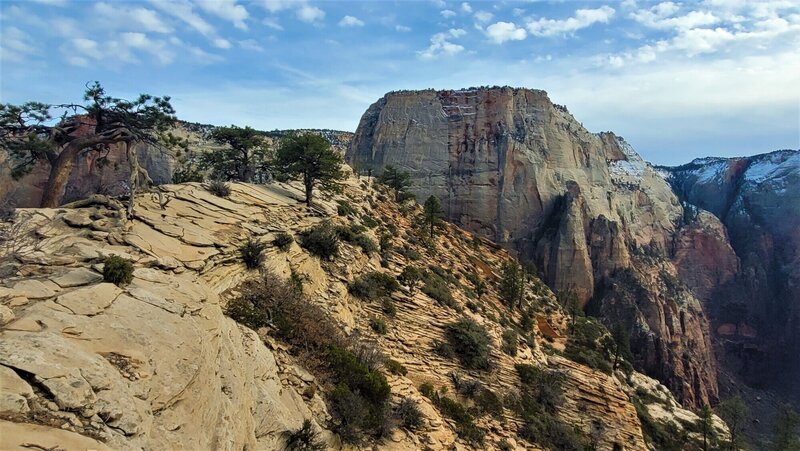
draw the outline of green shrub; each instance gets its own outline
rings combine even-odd
[[[346,242],[359,246],[368,255],[378,251],[378,245],[364,233],[365,230],[361,225],[353,224],[349,226],[343,225],[338,225],[334,228],[339,239]]]
[[[392,299],[386,297],[381,300],[381,311],[389,317],[394,317],[397,311],[396,307]]]
[[[463,366],[470,369],[489,369],[490,345],[491,341],[486,330],[471,319],[464,318],[447,326],[446,334],[449,342]]]
[[[488,389],[484,388],[477,391],[476,395],[472,398],[475,403],[476,408],[479,414],[484,415],[490,415],[497,418],[501,418],[503,410],[503,403],[500,397],[495,393]]]
[[[384,362],[384,368],[392,374],[405,376],[407,373],[407,369],[399,362],[395,360],[391,359],[386,359]]]
[[[432,398],[435,394],[435,388],[432,383],[428,382],[424,382],[424,383],[420,385],[419,389],[420,393],[424,396],[428,398]]]
[[[342,200],[337,200],[337,214],[340,216],[344,216],[353,215],[356,213],[354,209],[349,202]]]
[[[422,424],[424,416],[421,411],[416,400],[409,398],[404,398],[398,406],[395,412],[396,415],[405,429],[412,431],[416,431]]]
[[[231,192],[230,185],[224,181],[218,180],[213,180],[208,183],[206,187],[207,191],[208,191],[216,196],[226,198],[230,196]]]
[[[455,357],[456,355],[455,351],[451,345],[447,342],[441,342],[435,339],[432,345],[432,349],[434,353],[442,357],[451,359]]]
[[[103,275],[104,281],[107,282],[112,283],[118,286],[123,286],[129,284],[133,279],[133,274],[134,268],[131,261],[116,255],[110,255],[104,259]]]
[[[378,251],[379,249],[378,244],[373,240],[364,234],[361,234],[356,237],[355,244],[359,246],[365,254],[370,255]]]
[[[338,345],[344,341],[341,333],[330,320],[329,315],[318,306],[308,301],[292,282],[282,279],[270,271],[264,271],[259,278],[248,280],[239,285],[238,290],[241,295],[229,301],[224,312],[238,322],[253,329],[271,325],[275,328],[277,336],[293,345],[306,350],[321,352],[333,345]]]
[[[322,223],[300,233],[300,245],[312,254],[324,259],[331,259],[339,254],[339,239],[337,235],[336,230],[327,223]]]
[[[369,215],[364,214],[361,219],[364,225],[369,228],[374,228],[378,226],[379,224],[376,219]]]
[[[446,396],[441,396],[433,390],[432,385],[425,387],[424,384],[421,388],[423,395],[429,398],[445,417],[452,419],[456,424],[456,431],[459,437],[475,445],[482,445],[485,435],[484,431],[474,424],[474,419],[467,408],[456,400]]]
[[[456,308],[457,304],[446,281],[436,273],[429,271],[425,274],[423,287],[420,290],[441,304],[452,308]]]
[[[517,352],[518,344],[518,333],[513,329],[508,329],[502,333],[502,346],[501,348],[503,352],[511,356],[516,356]]]
[[[286,440],[285,449],[289,451],[323,451],[327,449],[325,443],[321,440],[319,432],[314,430],[312,420],[305,419],[301,427],[293,431],[287,431],[284,433]]]
[[[291,245],[294,240],[292,236],[288,233],[284,232],[279,232],[272,241],[272,245],[278,248],[284,252],[288,251]]]
[[[609,335],[605,327],[594,319],[583,317],[576,317],[572,329],[572,335],[568,341],[564,352],[564,356],[576,362],[584,364],[594,369],[597,369],[608,374],[612,374],[612,368],[611,359],[606,349],[601,343],[601,339]]]
[[[403,256],[409,260],[416,261],[422,258],[421,254],[413,248],[406,243],[398,252]]]
[[[417,284],[422,280],[423,276],[423,272],[418,268],[410,265],[403,268],[400,275],[398,276],[398,280],[409,288],[409,292],[413,294],[415,292]]]
[[[378,435],[385,430],[390,392],[390,388],[386,379],[382,374],[360,359],[352,352],[337,346],[332,346],[328,351],[327,360],[334,377],[338,384],[331,397],[332,401],[333,412],[338,422],[337,431],[344,440],[350,443],[358,443],[362,434],[371,433]]]
[[[260,267],[263,263],[265,259],[264,251],[267,245],[252,237],[250,237],[239,249],[243,261],[248,269],[254,269]]]
[[[372,318],[370,321],[370,326],[373,331],[381,335],[385,335],[388,331],[388,326],[384,320],[380,318]]]
[[[357,280],[356,278],[349,286],[349,292],[353,295],[361,299],[368,300],[372,300],[387,296],[400,288],[399,284],[395,278],[389,274],[375,271],[361,275]]]

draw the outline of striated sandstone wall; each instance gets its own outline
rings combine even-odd
[[[675,237],[682,229],[683,208],[667,183],[622,140],[611,133],[591,134],[561,106],[552,104],[545,91],[505,88],[454,91],[406,91],[387,94],[365,111],[347,154],[347,161],[358,168],[371,168],[378,172],[388,163],[411,173],[414,185],[411,189],[420,200],[432,194],[440,198],[447,218],[458,225],[484,235],[536,262],[549,286],[558,292],[571,290],[583,301],[609,299],[608,291],[619,285],[611,281],[627,268],[640,273],[642,279],[662,262],[673,269],[669,260]],[[689,308],[690,303],[677,303],[656,295],[657,288],[645,285],[649,300],[642,306],[632,300],[630,306],[635,312],[624,317],[606,316],[607,324],[623,321],[642,346],[637,349],[643,369],[672,387],[689,387],[678,391],[687,405],[700,405],[717,398],[716,374],[709,340],[708,325],[702,308]],[[665,310],[674,310],[669,316],[689,318],[685,328],[670,328],[663,319]],[[655,259],[634,267],[630,253],[646,249]],[[657,363],[652,361],[645,343],[655,343],[660,352]],[[599,305],[601,311],[613,310]]]

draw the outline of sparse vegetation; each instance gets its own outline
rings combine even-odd
[[[284,232],[279,232],[274,238],[271,244],[284,252],[288,251],[292,244],[294,240],[292,236],[288,233]]]
[[[389,296],[392,292],[396,291],[400,288],[399,284],[395,278],[389,274],[376,271],[363,274],[349,285],[349,292],[360,299],[367,300],[374,300],[382,297]]]
[[[409,265],[409,266],[404,267],[401,273],[398,277],[398,280],[404,285],[408,287],[410,294],[414,294],[417,286],[423,277],[423,272],[418,268],[414,266]]]
[[[480,369],[484,370],[489,368],[489,361],[491,340],[486,330],[471,319],[465,318],[447,326],[446,333],[448,341],[463,366],[469,369]]]
[[[396,202],[400,202],[407,188],[411,185],[410,174],[406,171],[402,171],[390,165],[386,165],[382,174],[380,177],[379,181],[389,187],[394,191],[394,199]]]
[[[239,248],[239,251],[243,261],[248,269],[255,269],[260,267],[263,263],[265,259],[264,252],[266,248],[266,244],[261,242],[255,238],[251,237]]]
[[[445,417],[452,419],[456,425],[456,431],[460,438],[475,445],[481,445],[484,440],[485,432],[474,423],[474,418],[468,408],[454,399],[439,393],[435,391],[434,387],[429,383],[424,383],[420,388],[421,393],[425,396],[429,398]]]
[[[202,170],[210,172],[211,177],[218,180],[236,180],[248,183],[255,180],[265,183],[269,178],[269,172],[268,168],[271,157],[268,147],[261,133],[250,127],[243,127],[231,126],[227,127],[216,127],[211,131],[210,138],[218,144],[223,144],[223,148],[201,154],[199,158],[199,165]]]
[[[320,436],[319,432],[314,429],[312,421],[306,418],[299,429],[292,431],[287,431],[284,433],[285,439],[285,449],[288,451],[323,451],[327,448]]]
[[[388,331],[388,325],[384,320],[380,318],[375,317],[370,319],[370,326],[373,331],[381,335],[385,335]]]
[[[122,257],[115,255],[110,255],[104,259],[103,274],[104,281],[120,286],[124,286],[130,283],[133,279],[133,274],[134,268],[131,261]]]
[[[230,196],[231,192],[230,185],[224,181],[218,180],[211,180],[206,186],[207,191],[214,195],[219,197],[226,198]]]
[[[612,364],[609,360],[607,346],[602,345],[609,342],[605,340],[601,344],[601,339],[608,335],[608,332],[603,325],[594,319],[583,317],[579,317],[573,325],[571,335],[564,352],[564,356],[576,362],[584,364],[590,367],[604,372],[608,374],[612,374]]]
[[[339,255],[339,239],[336,230],[328,223],[322,223],[299,233],[300,245],[311,253],[323,259],[331,259]]]
[[[502,351],[507,354],[511,356],[517,356],[518,338],[518,334],[516,330],[512,329],[508,329],[502,333]]]
[[[401,375],[403,376],[407,374],[407,369],[399,362],[395,360],[386,358],[384,362],[384,366],[389,373],[396,375]]]
[[[411,431],[416,431],[421,426],[424,417],[420,409],[416,400],[409,398],[404,398],[398,406],[395,412],[403,427]]]
[[[443,305],[453,308],[457,305],[447,282],[434,271],[426,271],[424,274],[423,284],[421,291]]]

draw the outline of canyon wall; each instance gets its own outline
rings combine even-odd
[[[362,170],[370,168],[378,174],[387,163],[411,173],[413,184],[411,190],[421,200],[432,194],[440,199],[447,219],[518,252],[522,259],[534,261],[549,285],[557,292],[571,292],[610,325],[620,322],[631,332],[639,367],[663,382],[688,405],[700,405],[717,398],[717,383],[707,321],[700,301],[677,277],[679,273],[672,260],[675,255],[699,265],[702,259],[689,256],[693,251],[690,238],[676,239],[691,232],[694,240],[713,238],[720,225],[713,216],[702,217],[705,227],[685,221],[684,210],[668,183],[621,138],[611,133],[590,134],[563,106],[553,104],[544,91],[503,87],[454,91],[407,91],[388,93],[365,112],[346,156],[349,163]],[[731,250],[722,246],[726,260],[736,259]]]

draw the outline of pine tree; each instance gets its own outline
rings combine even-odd
[[[277,151],[274,166],[278,170],[292,178],[299,178],[303,183],[305,194],[305,202],[309,207],[312,203],[314,187],[318,187],[325,191],[337,191],[340,187],[339,182],[346,177],[341,168],[343,163],[342,156],[330,147],[330,143],[322,136],[315,133],[308,132],[301,134],[288,136],[282,141]]]
[[[515,261],[508,261],[502,265],[502,277],[499,290],[501,298],[510,308],[521,306],[524,295],[524,286],[525,276],[519,264]]]
[[[386,165],[380,179],[381,183],[385,184],[394,190],[396,202],[400,202],[402,195],[411,184],[410,174],[406,171],[401,171],[390,165]]]
[[[423,208],[423,220],[425,225],[429,227],[430,237],[433,240],[435,228],[440,223],[443,212],[439,199],[432,195],[425,201]]]
[[[739,395],[721,402],[717,409],[719,414],[726,422],[730,431],[730,442],[728,443],[727,450],[734,451],[741,449],[744,445],[742,435],[742,431],[747,422],[749,411],[747,406]]]

